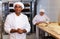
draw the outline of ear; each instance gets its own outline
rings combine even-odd
[[[15,11],[15,6],[14,9]]]
[[[22,7],[21,10],[23,10]]]
[[[23,10],[22,7],[21,10]]]
[[[15,9],[14,10],[15,12]]]

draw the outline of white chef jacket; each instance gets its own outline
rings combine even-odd
[[[47,17],[48,16],[44,14],[43,16],[37,15],[33,18],[33,22],[34,26],[37,22],[43,21],[47,23],[48,23],[50,19]]]
[[[10,33],[10,30],[13,29],[18,29],[18,28],[22,29],[26,29],[28,33],[30,30],[30,24],[29,24],[27,16],[21,13],[18,17],[15,13],[12,13],[8,15],[5,22],[4,27],[5,30],[8,34],[9,32],[9,39],[26,39],[26,33],[21,34],[17,33]]]

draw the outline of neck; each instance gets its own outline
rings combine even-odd
[[[14,13],[18,16],[22,13]]]

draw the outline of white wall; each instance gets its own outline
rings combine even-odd
[[[60,22],[60,0],[57,1],[57,0],[56,1],[57,12],[58,14],[57,13],[58,17],[58,22]]]
[[[44,8],[46,12],[45,12],[50,18],[52,22],[57,22],[58,21],[58,17],[60,17],[60,16],[57,15],[60,15],[59,13],[60,11],[60,0],[40,0],[38,1],[37,10],[37,14],[38,14],[40,9],[41,9],[40,5],[42,5],[42,8]],[[60,19],[59,18],[59,20],[60,20]]]

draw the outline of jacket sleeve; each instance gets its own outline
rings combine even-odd
[[[32,23],[33,23],[34,26],[38,21],[37,18],[37,14],[33,19]]]
[[[28,17],[26,15],[25,24],[25,28],[27,31],[27,33],[30,32],[31,26],[30,28],[30,24],[28,20]]]
[[[4,28],[5,32],[10,34],[11,26],[9,25],[11,25],[10,21],[11,23],[10,18],[11,17],[7,16],[4,24]]]

